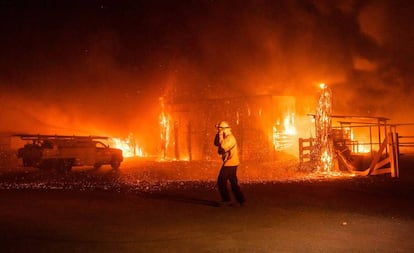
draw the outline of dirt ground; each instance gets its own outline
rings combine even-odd
[[[119,171],[114,171],[107,167],[96,170],[89,168],[75,168],[67,174],[20,167],[0,169],[0,242],[1,252],[414,252],[414,242],[412,238],[414,230],[414,157],[401,158],[400,179],[392,178],[388,175],[361,177],[346,175],[325,176],[299,172],[295,161],[261,164],[242,164],[239,169],[240,184],[247,199],[247,205],[243,207],[218,207],[219,196],[215,184],[219,164],[215,162],[159,162],[128,160],[123,163]]]

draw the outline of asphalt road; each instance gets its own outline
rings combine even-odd
[[[108,168],[97,170],[81,168],[64,175],[50,171],[38,171],[34,169],[13,168],[3,169],[0,174],[0,238],[1,252],[414,252],[414,241],[412,237],[414,230],[414,191],[413,162],[405,161],[399,179],[391,178],[387,175],[366,177],[300,178],[293,179],[289,173],[289,179],[252,180],[248,173],[240,173],[241,186],[247,198],[247,205],[243,207],[221,207],[217,206],[218,194],[215,185],[215,165],[207,168],[201,164],[169,164],[135,163],[125,164],[120,171],[113,171]],[[201,173],[198,179],[188,177],[193,169]],[[177,179],[177,171],[181,172],[182,181]]]

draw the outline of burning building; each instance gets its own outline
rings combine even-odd
[[[224,119],[231,123],[234,133],[237,137],[241,158],[247,160],[267,161],[276,159],[282,155],[297,155],[297,140],[306,124],[313,125],[306,114],[312,112],[314,100],[309,97],[279,96],[272,95],[259,95],[255,96],[208,99],[202,99],[191,101],[163,100],[163,111],[160,116],[162,153],[164,157],[181,160],[194,160],[215,159],[216,151],[211,145],[216,131],[214,124]]]

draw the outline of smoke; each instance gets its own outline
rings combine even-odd
[[[317,95],[317,83],[324,82],[333,90],[334,114],[357,114],[389,117],[398,120],[407,119],[411,112],[413,92],[411,84],[414,79],[411,60],[414,54],[412,24],[413,3],[406,1],[381,1],[351,0],[322,1],[300,0],[274,1],[206,1],[124,1],[120,3],[109,1],[70,1],[23,4],[2,3],[1,14],[4,20],[0,26],[2,33],[8,35],[0,44],[1,57],[0,62],[1,108],[2,130],[38,132],[57,132],[126,135],[131,132],[147,133],[153,131],[160,110],[159,97],[165,97],[173,101],[268,94],[302,96]]]
[[[399,121],[407,122],[413,115],[408,108],[412,106],[413,89],[411,87],[414,77],[410,69],[412,64],[409,59],[414,55],[414,48],[410,42],[414,37],[411,18],[409,18],[409,14],[414,10],[414,4],[403,1],[374,1],[362,7],[358,19],[362,33],[374,41],[377,49],[368,54],[362,59],[355,58],[354,65],[354,73],[348,77],[349,82],[353,82],[354,87],[360,91],[352,97],[352,101],[361,108],[365,109],[365,113],[381,114],[398,122]]]

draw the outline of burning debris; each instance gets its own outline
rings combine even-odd
[[[332,93],[330,89],[323,83],[320,85],[321,91],[317,111],[315,117],[316,137],[314,149],[315,154],[314,155],[316,159],[315,163],[318,173],[329,174],[333,168],[334,156],[332,137],[332,118],[331,120],[332,112]]]
[[[299,139],[300,146],[299,150],[300,166],[302,166],[305,158],[309,158],[309,163],[312,169],[316,169],[316,173],[326,176],[341,175],[341,171],[355,175],[371,175],[386,174],[390,173],[392,177],[398,177],[399,143],[398,145],[399,137],[396,129],[399,124],[392,126],[387,125],[388,119],[383,117],[343,116],[336,116],[332,115],[332,91],[324,84],[320,84],[321,92],[316,114],[314,116],[316,132],[316,138],[303,139]],[[364,139],[369,138],[369,142],[363,142],[361,143],[354,139],[354,131],[359,130],[368,130],[369,135],[365,134]],[[356,165],[355,160],[365,158],[360,155],[370,154],[370,166],[362,164]],[[339,118],[340,127],[332,127],[333,118]],[[377,140],[374,142],[373,131],[377,129]],[[306,147],[304,143],[310,143]],[[305,154],[305,151],[311,152]]]

